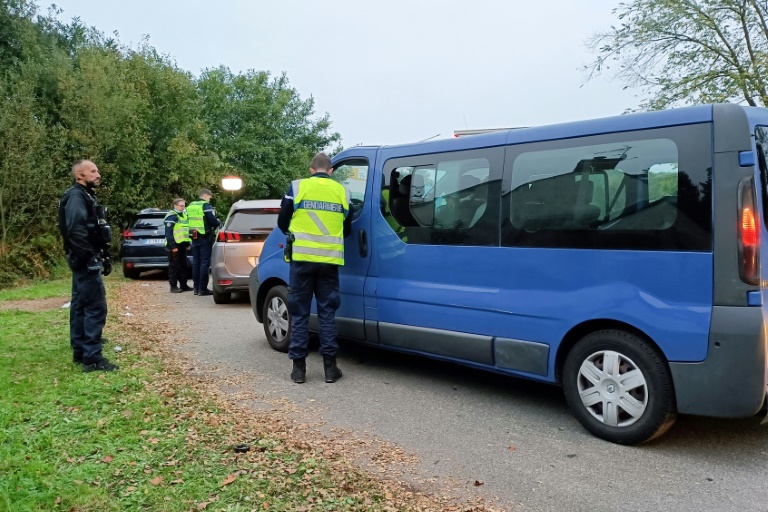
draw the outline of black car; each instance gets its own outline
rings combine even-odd
[[[128,228],[123,231],[119,255],[125,278],[137,279],[143,271],[157,269],[168,269],[168,257],[165,248],[164,228],[163,221],[168,211],[156,208],[148,208],[140,211],[134,218]]]

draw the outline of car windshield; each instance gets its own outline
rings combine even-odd
[[[155,229],[160,227],[163,223],[163,217],[142,217],[135,220],[133,227],[133,229]]]
[[[271,230],[277,225],[278,214],[271,211],[267,212],[263,210],[241,210],[233,213],[228,220],[225,229],[228,231],[233,231],[243,233],[258,231]]]

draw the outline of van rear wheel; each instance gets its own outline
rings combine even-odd
[[[268,343],[275,350],[282,352],[288,352],[291,336],[290,328],[291,318],[287,305],[287,288],[281,284],[270,289],[266,296],[263,308],[263,324]]]
[[[674,387],[667,363],[649,342],[633,334],[618,330],[604,330],[589,334],[577,342],[567,356],[563,370],[563,387],[566,400],[573,413],[583,426],[597,437],[620,444],[638,444],[658,437],[671,427],[676,417]]]

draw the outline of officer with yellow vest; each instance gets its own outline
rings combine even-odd
[[[190,244],[188,224],[188,218],[185,212],[186,201],[182,198],[175,198],[173,202],[173,209],[164,217],[165,231],[165,245],[168,252],[168,275],[171,293],[178,293],[191,290],[187,283],[187,248]]]
[[[325,382],[333,383],[343,375],[336,362],[337,349],[335,313],[340,304],[338,268],[344,264],[344,238],[351,232],[351,217],[349,213],[349,195],[344,186],[330,178],[332,170],[330,158],[323,153],[317,153],[310,163],[311,177],[293,181],[282,202],[277,226],[292,240],[292,253],[285,258],[290,260],[288,306],[291,317],[291,341],[288,354],[293,363],[291,378],[295,383],[305,383],[309,336],[309,318],[313,294],[316,300],[320,331],[320,353],[323,357]]]
[[[213,244],[215,240],[215,231],[221,227],[221,222],[215,217],[215,211],[209,202],[213,196],[209,189],[201,189],[199,193],[199,199],[190,203],[186,210],[189,221],[189,229],[192,251],[192,274],[194,294],[204,296],[213,294],[208,288],[209,272]]]

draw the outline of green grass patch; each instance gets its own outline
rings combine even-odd
[[[117,361],[122,367],[118,372],[82,374],[80,366],[73,365],[68,340],[68,310],[54,310],[38,312],[0,311],[0,429],[0,511],[154,511],[225,510],[229,511],[272,510],[390,510],[382,493],[369,485],[360,473],[322,458],[319,450],[297,450],[268,434],[250,438],[233,437],[235,422],[232,415],[223,414],[212,399],[180,384],[157,388],[163,371],[161,361],[124,352]],[[62,282],[40,283],[10,298],[51,296],[64,290]],[[248,454],[235,455],[231,448],[235,438],[254,447]]]
[[[57,297],[66,297],[71,295],[71,277],[62,277],[57,279],[41,281],[10,289],[0,290],[0,301],[11,300],[22,300],[41,299]]]

